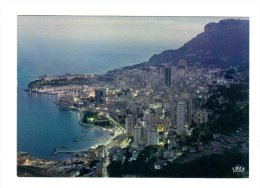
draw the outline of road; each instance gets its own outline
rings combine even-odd
[[[17,170],[24,171],[34,176],[35,177],[39,176],[42,177],[49,177],[53,176],[53,174],[49,174],[42,172],[39,171],[29,166],[18,166]]]
[[[108,175],[107,168],[108,164],[109,166],[109,157],[106,157],[106,161],[105,165],[104,169],[105,167],[104,172],[104,177],[109,177]]]

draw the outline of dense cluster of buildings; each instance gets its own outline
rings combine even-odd
[[[85,85],[45,86],[40,89],[41,92],[48,91],[59,91],[59,105],[72,108],[75,107],[79,108],[83,111],[88,110],[105,113],[109,117],[121,127],[120,134],[112,140],[108,146],[104,146],[102,152],[95,150],[96,154],[92,160],[99,156],[104,159],[97,163],[96,169],[100,169],[103,163],[103,172],[107,165],[104,161],[108,156],[113,160],[124,160],[123,148],[127,147],[130,148],[131,156],[130,160],[135,160],[140,150],[147,146],[154,146],[159,147],[159,152],[152,154],[159,159],[155,164],[155,169],[160,169],[165,162],[174,160],[179,156],[186,152],[186,161],[194,159],[206,154],[223,152],[237,143],[237,140],[242,139],[239,135],[229,136],[215,134],[214,140],[207,145],[201,145],[201,143],[195,143],[191,146],[186,143],[186,136],[192,133],[191,123],[199,125],[208,121],[209,116],[213,113],[209,110],[202,107],[207,100],[217,89],[217,85],[228,87],[232,84],[240,83],[241,79],[244,79],[245,75],[234,74],[234,79],[226,79],[222,69],[214,68],[195,68],[186,66],[184,61],[180,61],[178,66],[170,66],[166,64],[162,67],[148,67],[148,71],[144,69],[119,70],[113,73],[101,75],[94,75],[87,78],[92,80],[91,84]],[[244,151],[248,150],[248,140],[246,140],[242,147]],[[48,76],[43,76],[41,80],[48,80]],[[162,146],[168,144],[167,150]],[[100,172],[94,175],[100,175]]]

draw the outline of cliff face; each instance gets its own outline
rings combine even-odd
[[[218,23],[210,23],[205,26],[204,32],[198,35],[194,38],[188,42],[182,47],[176,50],[169,50],[165,51],[160,54],[152,56],[149,61],[149,64],[160,66],[162,63],[166,63],[174,65],[177,65],[180,60],[185,60],[187,65],[193,65],[198,63],[203,66],[214,65],[218,67],[224,68],[233,65],[234,66],[244,64],[249,62],[249,20],[244,20],[226,19],[228,20],[223,20]]]

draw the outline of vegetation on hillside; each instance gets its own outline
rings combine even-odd
[[[167,165],[162,165],[162,169],[158,170],[154,168],[154,163],[158,160],[154,157],[150,158],[150,155],[156,151],[154,147],[148,145],[144,150],[140,152],[136,160],[128,161],[129,155],[124,162],[118,161],[112,161],[108,167],[108,172],[110,177],[122,177],[126,175],[131,175],[139,177],[160,177],[191,178],[224,178],[240,178],[241,176],[232,172],[232,168],[239,164],[245,167],[247,172],[249,168],[249,157],[248,153],[227,152],[227,153],[220,155],[214,154],[210,156],[204,156],[198,159],[184,163],[179,161],[178,159],[172,162],[167,162]]]
[[[84,114],[84,116],[82,120],[83,123],[92,124],[108,128],[108,127],[112,127],[112,125],[109,120],[105,115],[101,114],[97,113],[99,112],[85,111]]]

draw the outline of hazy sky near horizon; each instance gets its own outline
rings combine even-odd
[[[17,21],[18,41],[50,40],[59,41],[70,41],[91,42],[98,41],[101,43],[112,43],[110,41],[124,45],[129,45],[141,43],[150,44],[163,43],[167,46],[172,46],[173,49],[180,45],[182,45],[203,31],[205,24],[212,22],[218,22],[223,19],[228,19],[224,17],[139,17],[117,16],[18,16]]]

